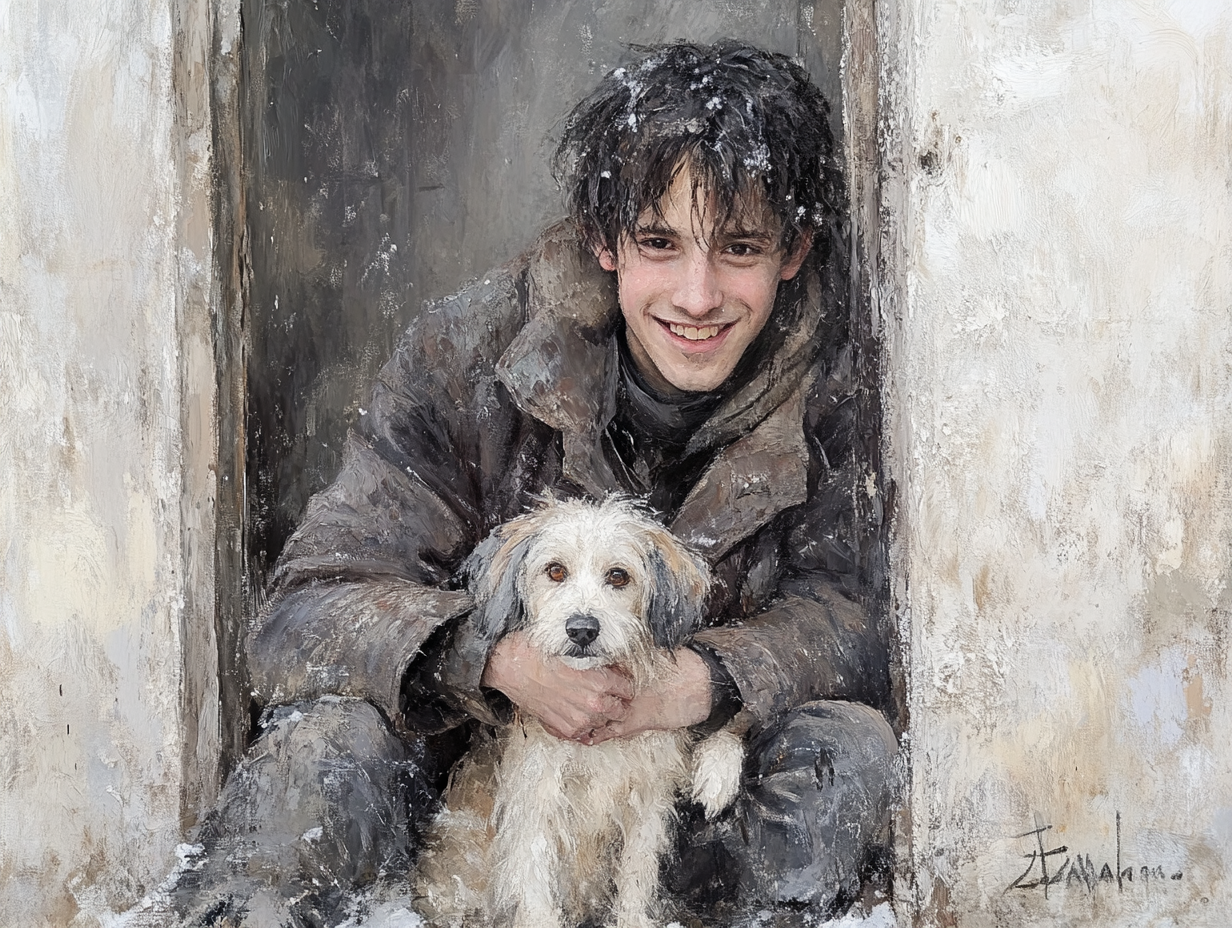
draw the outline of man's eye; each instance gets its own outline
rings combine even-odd
[[[761,254],[761,249],[751,243],[737,242],[728,246],[727,253],[735,257],[753,257]]]
[[[641,245],[648,249],[656,251],[666,250],[672,248],[672,242],[668,239],[660,237],[649,237],[641,240]]]
[[[554,562],[547,565],[545,571],[548,577],[552,582],[559,583],[563,582],[568,577],[568,571],[563,565]]]
[[[606,578],[609,585],[618,588],[626,586],[630,581],[630,577],[628,573],[625,569],[616,567],[609,570]]]

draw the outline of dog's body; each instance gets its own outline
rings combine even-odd
[[[711,817],[727,806],[737,793],[743,754],[739,736],[722,730],[697,744],[687,731],[651,731],[590,746],[553,737],[532,719],[518,718],[490,743],[473,752],[451,781],[444,812],[435,820],[419,865],[418,884],[424,911],[436,924],[493,924],[529,928],[572,928],[584,920],[605,917],[618,928],[644,928],[655,922],[660,858],[668,845],[676,798],[686,787]],[[469,564],[480,632],[493,638],[522,627],[537,646],[579,668],[614,665],[629,673],[636,687],[646,686],[670,665],[672,653],[700,623],[708,579],[704,565],[666,531],[631,503],[616,499],[599,504],[554,503],[504,525],[477,549]]]

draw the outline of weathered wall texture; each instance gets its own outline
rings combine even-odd
[[[208,792],[211,747],[209,710],[213,545],[211,469],[214,441],[214,364],[208,312],[210,281],[209,123],[204,69],[209,39],[207,4],[125,0],[14,0],[0,5],[0,492],[0,925],[96,924],[87,911],[130,905],[174,864],[184,798]]]
[[[1228,658],[1232,524],[1232,7],[1218,2],[916,2],[884,6],[881,30],[886,93],[890,275],[883,279],[891,465],[899,484],[898,592],[911,628],[912,855],[924,925],[1228,925],[1232,908],[1232,711]],[[1049,884],[1042,885],[1039,852],[1066,847],[1045,857]]]

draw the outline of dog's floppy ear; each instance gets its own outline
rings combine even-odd
[[[688,550],[667,530],[657,526],[649,533],[651,545],[647,555],[650,591],[647,613],[654,642],[659,647],[671,649],[677,647],[701,626],[710,579],[708,567],[702,559]]]
[[[524,624],[525,612],[518,586],[519,574],[534,538],[534,531],[525,525],[530,517],[521,517],[497,528],[476,547],[463,565],[463,570],[476,603],[472,621],[477,632],[486,639],[493,641]]]

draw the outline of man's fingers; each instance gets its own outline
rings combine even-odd
[[[622,737],[623,733],[623,725],[619,722],[612,722],[602,728],[602,740],[607,740]]]
[[[577,740],[577,733],[571,734],[561,730],[552,725],[548,722],[540,719],[540,723],[547,732],[554,737],[561,740]]]
[[[634,694],[633,684],[628,676],[610,667],[603,667],[584,670],[576,670],[560,662],[556,672],[566,679],[571,679],[574,685],[623,700],[633,699]]]
[[[589,731],[602,727],[606,719],[562,708],[546,711],[539,721],[548,732],[558,738],[575,741],[584,739]]]
[[[634,688],[631,679],[626,675],[609,667],[604,667],[596,671],[603,674],[606,693],[622,700],[631,700],[634,696]]]
[[[538,717],[538,721],[549,733],[558,738],[586,743],[593,731],[596,742],[609,739],[610,734],[600,736],[599,733],[605,731],[610,719],[606,714],[600,713],[549,711]],[[613,701],[623,707],[619,700]]]
[[[587,700],[585,707],[595,728],[612,720],[624,718],[628,713],[630,704],[619,698],[606,694],[602,694]]]

